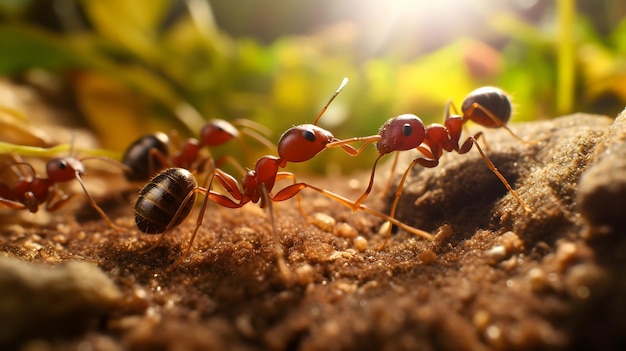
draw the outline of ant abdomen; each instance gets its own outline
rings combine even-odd
[[[501,89],[495,87],[487,86],[476,89],[469,94],[464,100],[461,107],[464,116],[485,127],[496,128],[500,127],[508,122],[511,116],[512,106],[509,96]],[[501,123],[494,121],[492,117],[497,118]],[[491,118],[487,113],[492,113]]]
[[[170,168],[161,172],[142,188],[135,204],[135,221],[138,229],[147,234],[158,234],[163,232],[178,225],[188,216],[192,209],[196,195],[194,189],[197,188],[197,182],[192,173],[185,169],[179,168]]]
[[[157,132],[157,133],[146,135],[138,139],[129,146],[123,157],[122,162],[130,168],[130,172],[125,172],[125,177],[130,181],[144,181],[150,179],[155,173],[166,166],[162,162],[154,153],[160,153],[166,157],[169,153],[169,138],[165,133]]]

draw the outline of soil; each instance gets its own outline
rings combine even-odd
[[[159,237],[136,231],[131,207],[116,197],[98,201],[116,222],[129,230],[113,231],[87,208],[76,218],[57,218],[56,224],[29,226],[26,222],[5,226],[0,237],[0,326],[0,349],[28,350],[403,350],[620,349],[626,345],[626,242],[624,235],[626,180],[626,113],[615,119],[579,114],[546,121],[511,125],[512,130],[527,143],[514,138],[504,130],[485,130],[483,149],[530,210],[526,211],[489,169],[475,149],[464,155],[446,154],[436,168],[413,167],[400,200],[397,219],[434,234],[432,242],[398,229],[380,251],[376,247],[384,241],[384,219],[359,211],[355,212],[313,191],[304,189],[302,203],[309,220],[300,215],[294,199],[276,205],[276,226],[287,269],[278,266],[268,213],[254,204],[235,210],[209,206],[189,257],[175,269],[169,269],[187,247],[197,213],[168,234],[154,250],[144,253]],[[367,184],[369,172],[338,179],[307,179],[311,183],[356,200]],[[386,213],[394,197],[394,189],[382,194],[388,171],[381,166],[373,193],[365,204]],[[417,154],[405,151],[399,163],[405,167]],[[396,183],[405,169],[400,165],[393,179]]]

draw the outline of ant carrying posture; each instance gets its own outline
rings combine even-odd
[[[344,146],[345,144],[360,141],[365,143],[355,153],[359,154],[368,144],[375,143],[379,153],[373,165],[368,186],[365,191],[353,205],[354,211],[365,201],[372,189],[377,163],[385,155],[391,152],[418,149],[424,156],[413,160],[404,173],[398,186],[389,216],[393,218],[406,179],[411,169],[417,164],[430,168],[436,167],[444,151],[465,154],[475,145],[481,156],[491,171],[496,175],[525,211],[530,212],[529,208],[514,190],[485,154],[476,140],[484,134],[480,132],[468,137],[462,144],[460,141],[463,125],[470,120],[485,127],[494,128],[504,128],[519,141],[526,142],[514,134],[506,125],[511,115],[511,102],[507,94],[500,89],[493,87],[483,87],[473,91],[464,99],[460,115],[451,101],[446,104],[444,125],[433,123],[426,128],[420,118],[412,114],[405,114],[387,120],[376,135],[348,139],[328,144],[328,148]],[[378,248],[383,248],[391,234],[391,225],[388,230],[386,239]],[[396,153],[391,172],[390,179],[397,162],[398,153]],[[450,115],[450,105],[455,113]]]
[[[106,158],[94,157],[79,159],[72,157],[50,159],[46,165],[46,171],[47,177],[38,177],[32,165],[17,159],[11,164],[4,168],[0,173],[4,172],[9,168],[13,170],[18,178],[16,183],[12,187],[0,182],[0,206],[16,210],[28,210],[32,213],[36,213],[41,205],[45,203],[45,209],[50,212],[58,210],[74,196],[65,194],[57,188],[56,184],[70,181],[76,179],[82,188],[91,207],[96,210],[112,229],[119,231],[125,230],[113,223],[100,207],[96,203],[87,190],[81,177],[85,172],[83,161],[90,159],[99,159],[115,163],[115,161]],[[25,174],[20,167],[26,167],[30,171],[30,175]]]
[[[177,167],[189,169],[197,168],[200,172],[209,158],[200,158],[200,152],[203,147],[214,147],[222,145],[234,139],[240,139],[242,134],[248,135],[270,149],[276,147],[264,136],[271,133],[265,127],[249,120],[243,119],[237,119],[231,123],[224,120],[215,119],[206,123],[200,133],[200,139],[190,138],[186,139],[178,150],[170,155],[170,147],[172,143],[167,134],[159,132],[140,137],[127,148],[121,161],[131,170],[125,174],[128,181],[146,181],[160,170],[169,167]],[[245,171],[235,160],[228,156],[225,156],[214,163],[218,166],[225,162],[229,163],[239,170],[243,175]]]
[[[188,256],[195,236],[201,224],[208,199],[226,208],[240,208],[250,202],[259,203],[263,207],[267,206],[269,211],[273,238],[280,269],[284,276],[289,276],[275,226],[272,202],[284,201],[297,195],[301,213],[306,217],[300,203],[299,192],[306,188],[312,189],[352,209],[352,201],[331,192],[306,183],[297,183],[294,173],[278,171],[290,162],[302,162],[307,161],[326,148],[329,143],[339,141],[329,132],[315,125],[328,107],[347,82],[345,78],[339,88],[324,107],[313,124],[308,124],[292,127],[281,136],[278,145],[279,156],[263,156],[256,163],[254,170],[249,170],[243,178],[241,184],[232,176],[217,168],[209,175],[202,186],[198,186],[196,180],[190,172],[181,168],[171,168],[162,172],[141,190],[135,208],[136,223],[139,229],[146,233],[162,233],[161,237],[149,250],[159,244],[166,232],[178,225],[190,212],[197,193],[206,194],[198,216],[195,228],[186,251],[169,269],[175,268]],[[387,220],[413,234],[432,240],[432,235],[418,229],[410,227],[395,219],[362,205],[357,205],[358,209]],[[272,194],[276,180],[291,179],[293,183]],[[210,184],[216,179],[231,197],[212,190]],[[350,145],[342,145],[345,151],[353,155],[356,151]]]

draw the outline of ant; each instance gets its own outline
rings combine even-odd
[[[203,147],[213,147],[222,145],[234,139],[240,139],[242,134],[248,135],[270,149],[275,147],[265,136],[271,133],[265,127],[249,120],[237,119],[231,123],[220,119],[215,119],[206,123],[201,130],[200,139],[192,138],[186,139],[177,151],[170,155],[170,149],[171,141],[167,134],[158,132],[140,137],[127,148],[121,160],[131,171],[124,173],[128,181],[147,181],[157,172],[168,167],[176,167],[192,169],[197,162],[196,169],[200,172],[209,158],[200,159],[200,152]],[[225,156],[216,162],[218,166],[225,162],[229,163],[239,170],[242,174],[246,174],[243,168],[233,159],[229,156]]]
[[[274,222],[273,202],[284,201],[297,196],[300,212],[306,217],[300,203],[299,192],[306,188],[312,189],[352,209],[354,207],[351,201],[339,195],[306,183],[297,183],[294,173],[278,171],[290,162],[302,162],[307,161],[326,148],[328,144],[339,141],[329,132],[316,125],[322,115],[347,82],[345,77],[343,82],[316,118],[314,124],[305,124],[290,128],[280,138],[278,144],[279,157],[267,155],[258,159],[254,169],[247,172],[240,183],[231,175],[217,168],[205,179],[203,186],[199,186],[190,171],[180,168],[171,168],[164,170],[142,189],[135,206],[135,218],[137,226],[142,232],[155,234],[162,233],[161,237],[148,251],[157,246],[163,239],[166,232],[178,225],[187,217],[190,212],[197,193],[203,193],[205,197],[197,219],[195,228],[186,251],[169,269],[174,269],[188,256],[194,239],[202,222],[208,199],[219,205],[229,208],[240,208],[250,202],[259,203],[261,207],[268,207],[274,244],[277,255],[279,268],[284,277],[289,277],[289,271],[286,265]],[[356,208],[384,219],[416,235],[433,241],[433,235],[407,225],[384,214],[359,204]],[[293,183],[272,194],[276,181],[290,179]],[[211,184],[215,179],[230,196],[211,190]],[[342,145],[343,149],[351,155],[357,151],[348,145]]]
[[[15,162],[2,169],[1,173],[11,167],[18,178],[16,183],[11,187],[4,183],[0,183],[0,206],[15,210],[22,210],[26,209],[32,213],[36,213],[41,205],[45,203],[45,210],[52,212],[58,210],[68,202],[74,195],[66,195],[55,185],[76,179],[82,188],[91,207],[96,210],[112,229],[119,231],[125,230],[113,223],[100,207],[96,203],[87,190],[81,177],[85,172],[85,167],[82,161],[90,159],[98,159],[114,163],[112,159],[97,157],[88,157],[80,160],[74,157],[63,157],[49,160],[46,165],[46,177],[38,177],[32,165],[16,158]],[[21,167],[27,167],[31,175],[25,174]]]
[[[413,160],[404,173],[398,186],[389,216],[393,218],[397,207],[404,183],[411,169],[417,164],[424,167],[433,168],[437,166],[444,151],[465,154],[475,145],[488,168],[496,175],[525,211],[529,213],[530,209],[513,189],[483,151],[477,141],[484,133],[479,131],[461,143],[460,139],[464,124],[470,120],[476,123],[489,128],[504,128],[513,136],[522,142],[527,143],[512,132],[506,125],[511,116],[511,100],[503,90],[493,87],[482,87],[471,92],[464,100],[461,108],[462,114],[459,114],[452,101],[448,101],[445,108],[445,120],[443,125],[434,123],[426,127],[418,116],[411,114],[404,114],[387,120],[380,129],[377,135],[358,137],[330,143],[326,148],[341,147],[348,143],[359,141],[364,143],[355,153],[359,154],[368,144],[375,143],[379,154],[373,165],[368,186],[365,191],[353,205],[353,210],[358,209],[368,196],[372,190],[377,163],[385,155],[392,152],[417,149],[424,155]],[[385,192],[394,171],[398,157],[396,153]],[[392,228],[390,225],[385,241],[378,248],[382,249],[390,237]],[[454,114],[450,114],[450,106],[454,110]]]

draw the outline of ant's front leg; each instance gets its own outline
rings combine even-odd
[[[73,198],[77,195],[75,194],[67,194],[55,187],[53,187],[52,191],[46,201],[45,209],[49,212],[53,212],[58,210],[69,202]]]
[[[17,201],[1,198],[0,199],[0,207],[9,208],[7,209],[16,210],[23,210],[28,208],[31,213],[34,213],[38,211],[33,211],[22,203]]]
[[[215,178],[218,182],[234,199],[239,201],[239,205],[225,196],[217,193],[209,195],[211,199],[220,204],[226,207],[235,208],[242,207],[244,202],[244,196],[240,189],[240,185],[234,177],[219,169],[215,169]],[[219,199],[227,199],[231,201],[222,200]]]
[[[275,202],[284,201],[291,198],[295,196],[297,201],[298,207],[300,212],[307,221],[309,218],[302,206],[302,201],[301,197],[299,193],[302,189],[297,184],[296,178],[294,173],[289,172],[278,172],[275,180],[292,179],[292,184],[282,189],[277,193],[273,196],[271,196],[271,200]]]

